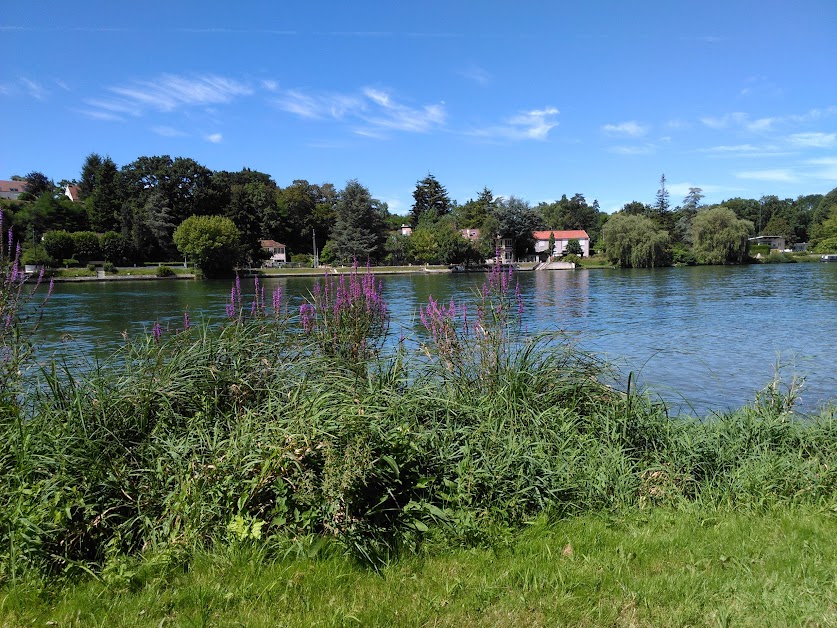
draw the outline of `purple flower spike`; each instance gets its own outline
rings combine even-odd
[[[188,330],[190,327],[190,320],[188,311],[188,307],[187,307],[184,312],[184,330]]]
[[[159,342],[162,336],[162,329],[160,325],[159,321],[155,321],[155,323],[152,329],[152,335],[155,342]]]

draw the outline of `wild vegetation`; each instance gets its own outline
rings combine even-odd
[[[43,589],[43,582],[66,582],[90,576],[118,590],[137,590],[146,577],[160,584],[211,552],[274,561],[296,555],[341,553],[360,565],[384,572],[402,560],[447,548],[496,547],[522,526],[536,520],[544,526],[585,518],[662,510],[703,513],[803,509],[812,513],[831,507],[837,494],[837,423],[833,407],[806,418],[793,413],[794,390],[774,383],[745,408],[707,419],[674,416],[636,391],[619,392],[603,382],[607,368],[560,336],[523,337],[519,332],[521,305],[513,272],[496,267],[471,302],[443,305],[431,299],[420,314],[425,332],[420,338],[401,338],[391,350],[382,342],[389,332],[387,309],[373,276],[357,274],[321,283],[299,312],[288,311],[279,290],[268,297],[256,282],[251,291],[234,282],[223,326],[194,326],[185,312],[181,325],[165,330],[157,323],[147,337],[129,338],[111,358],[82,371],[57,364],[33,365],[18,348],[32,326],[19,279],[3,283],[3,313],[9,333],[2,336],[5,365],[0,414],[0,582],[16,601]],[[14,276],[17,255],[3,262]]]
[[[672,264],[748,262],[747,238],[757,235],[782,236],[788,247],[807,241],[816,252],[837,251],[837,190],[790,199],[767,196],[757,199],[732,198],[715,205],[704,205],[702,189],[693,187],[677,207],[671,203],[664,174],[652,204],[633,200],[611,215],[579,193],[535,206],[516,196],[496,197],[487,187],[466,202],[457,202],[431,173],[417,182],[409,215],[397,216],[355,179],[339,190],[332,183],[313,184],[301,179],[281,188],[268,174],[248,169],[239,172],[213,171],[188,158],[163,156],[141,157],[119,168],[110,158],[92,154],[85,159],[78,181],[62,181],[58,187],[39,171],[25,175],[25,192],[18,201],[1,201],[21,241],[25,263],[57,266],[103,260],[115,265],[179,259],[184,254],[210,272],[260,264],[260,238],[281,241],[298,260],[313,260],[315,249],[321,262],[350,264],[352,259],[389,264],[480,264],[493,255],[497,236],[511,239],[516,260],[534,254],[533,230],[586,230],[593,248],[619,266],[648,267]],[[226,230],[223,237],[205,221],[189,243],[175,240],[175,231],[190,218],[231,220],[237,232],[231,251]],[[224,249],[222,269],[211,262],[213,251]],[[77,203],[63,194],[66,185],[76,185]],[[412,235],[401,234],[402,224],[412,228]],[[462,229],[479,235],[465,239]]]

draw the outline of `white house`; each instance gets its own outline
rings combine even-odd
[[[280,266],[288,262],[286,246],[273,240],[260,240],[260,246],[269,256],[267,260],[265,260],[264,265],[271,267]]]
[[[573,239],[577,240],[581,247],[583,253],[582,257],[589,257],[590,253],[590,236],[583,230],[546,230],[533,232],[533,237],[535,241],[535,251],[538,257],[560,257],[564,255],[568,242]],[[549,248],[550,237],[554,237],[554,248],[550,253]]]
[[[762,245],[767,244],[771,252],[775,250],[780,252],[785,250],[786,246],[786,239],[782,236],[775,236],[764,235],[760,236],[748,238],[751,244]]]

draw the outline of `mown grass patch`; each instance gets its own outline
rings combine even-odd
[[[313,557],[305,555],[311,545],[287,543],[270,548],[247,545],[214,547],[180,564],[148,556],[144,568],[136,562],[121,572],[62,586],[28,581],[0,592],[0,622],[10,625],[161,625],[327,626],[332,625],[477,626],[630,625],[831,625],[837,621],[837,555],[831,549],[837,537],[835,511],[812,508],[783,508],[754,511],[690,508],[590,514],[554,522],[538,519],[521,532],[500,534],[490,546],[462,548],[439,543],[418,555],[403,557],[374,573],[326,547]]]

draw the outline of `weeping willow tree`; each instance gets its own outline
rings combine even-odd
[[[739,219],[733,211],[723,206],[699,211],[693,218],[690,230],[693,246],[693,252],[698,263],[703,264],[741,264],[748,258],[749,244],[748,239],[755,229],[753,223],[747,220]]]
[[[645,216],[616,213],[610,218],[601,230],[606,255],[610,262],[621,267],[644,268],[664,266],[670,264],[669,247],[670,241],[669,232],[660,229],[653,220]]]

